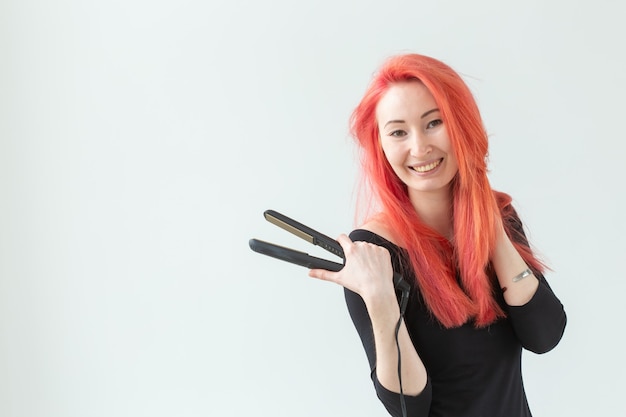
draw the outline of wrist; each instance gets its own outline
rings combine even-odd
[[[399,313],[399,307],[395,292],[392,288],[390,291],[375,291],[362,296],[368,311],[371,317],[377,316],[379,317],[384,316],[388,316],[391,318],[396,318]]]

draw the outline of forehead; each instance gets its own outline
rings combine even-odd
[[[411,115],[422,114],[424,110],[429,110],[437,107],[435,99],[425,85],[419,81],[406,81],[408,82],[395,83],[391,85],[387,91],[383,94],[376,107],[376,117],[379,122],[384,118],[392,117],[395,118],[401,117],[402,118],[410,117]]]

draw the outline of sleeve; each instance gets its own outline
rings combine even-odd
[[[377,396],[391,416],[402,417],[401,399],[399,394],[385,388],[378,380],[376,373],[376,352],[374,338],[371,321],[365,303],[359,295],[347,289],[343,289],[348,310],[351,318],[363,345],[370,367],[370,374]],[[428,415],[432,396],[432,388],[430,380],[428,380],[426,386],[422,392],[416,396],[404,395],[405,404],[408,416],[416,417]],[[360,234],[354,232],[349,235],[352,240],[368,240],[370,239],[359,238]],[[375,241],[371,243],[380,243]]]
[[[520,306],[507,306],[509,318],[518,338],[524,348],[535,353],[544,353],[553,349],[560,341],[564,332],[567,320],[563,305],[554,293],[545,278],[541,273],[533,271],[539,281],[539,285],[536,292],[527,304]],[[516,233],[513,236],[518,242],[528,246],[528,242],[524,232],[522,223],[514,210],[509,223]]]
[[[563,306],[551,289],[543,276],[537,276],[540,282],[537,291],[529,302],[522,306],[508,306],[509,318],[512,324],[515,333],[525,349],[537,353],[544,353],[550,351],[558,344],[561,339],[565,329],[567,319]]]

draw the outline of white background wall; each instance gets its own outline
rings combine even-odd
[[[341,288],[307,278],[306,270],[253,253],[246,242],[254,237],[321,253],[264,221],[262,211],[273,208],[334,236],[352,230],[357,155],[348,134],[348,117],[378,65],[391,53],[416,52],[436,56],[464,74],[477,98],[491,137],[491,177],[494,187],[512,194],[533,242],[555,270],[547,277],[567,309],[569,324],[561,344],[547,355],[524,354],[524,374],[534,416],[623,416],[626,362],[623,355],[624,242],[624,105],[626,69],[624,7],[619,1],[396,1],[56,0],[3,0],[0,11],[0,417],[191,416],[385,416],[374,394],[364,353],[345,308]]]

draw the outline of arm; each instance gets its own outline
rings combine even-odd
[[[371,378],[375,388],[376,394],[387,410],[393,416],[402,416],[402,413],[399,393],[387,389],[379,380],[377,376],[376,361],[376,349],[371,321],[365,304],[362,298],[357,294],[347,289],[344,289],[345,298],[348,310],[362,343],[370,366],[371,374]],[[420,394],[413,396],[407,394],[405,387],[405,379],[403,379],[403,388],[405,392],[405,402],[408,416],[424,416],[428,415],[432,394],[430,381],[428,381],[424,389]],[[405,357],[403,352],[401,357],[403,362]],[[397,367],[396,369],[396,380],[397,378]]]
[[[392,280],[393,271],[389,251],[381,246],[365,242],[352,242],[346,235],[341,235],[338,239],[344,250],[346,261],[345,267],[339,273],[323,270],[311,270],[309,275],[316,278],[333,282],[346,287],[348,306],[367,353],[377,394],[391,415],[401,415],[400,408],[398,369],[398,359],[395,335],[396,325],[400,317],[400,313]],[[427,415],[430,399],[426,399],[425,413],[419,414],[419,410],[411,410],[409,406],[415,409],[412,398],[417,396],[424,391],[427,385],[427,376],[425,368],[412,343],[405,325],[402,323],[398,335],[401,357],[401,370],[403,390],[409,415]],[[420,397],[420,404],[424,403],[424,398]]]
[[[492,256],[491,261],[497,276],[506,304],[510,306],[521,306],[529,302],[537,290],[539,283],[538,279],[532,274],[516,282],[513,281],[514,277],[529,268],[525,261],[518,252],[502,227],[501,226],[496,242],[496,246]]]
[[[537,353],[543,353],[552,349],[560,340],[563,334],[566,323],[566,317],[562,304],[552,291],[543,276],[535,271],[530,275],[514,283],[513,278],[529,267],[516,249],[502,226],[496,240],[496,247],[492,255],[491,261],[500,285],[503,290],[503,296],[508,308],[509,317],[514,329],[524,348]],[[512,224],[523,245],[528,246],[521,223],[515,214]]]

